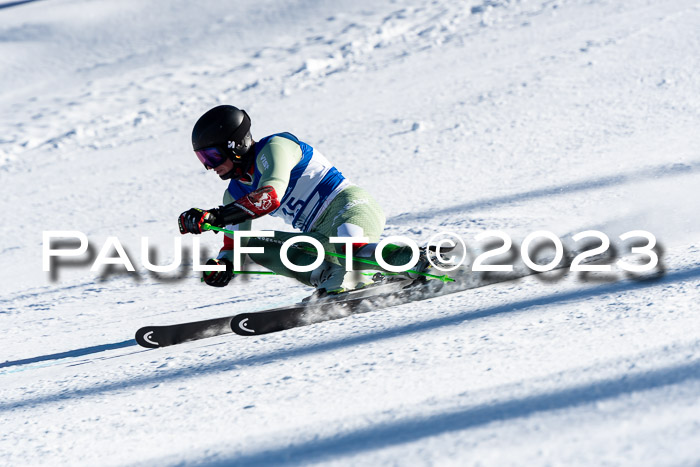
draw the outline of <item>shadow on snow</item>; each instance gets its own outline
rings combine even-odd
[[[411,442],[424,438],[467,429],[476,428],[495,422],[502,422],[532,415],[536,413],[572,408],[637,392],[651,390],[692,380],[700,380],[700,360],[691,363],[676,365],[636,375],[627,375],[525,397],[466,408],[457,408],[450,412],[418,417],[410,417],[395,421],[377,424],[346,433],[312,439],[308,441],[205,463],[205,465],[254,465],[293,462],[309,463],[333,456],[351,455]]]
[[[458,325],[471,320],[509,313],[522,311],[529,308],[591,298],[602,295],[620,293],[655,286],[681,282],[700,278],[700,265],[693,268],[670,273],[657,279],[640,282],[634,281],[617,283],[564,293],[555,293],[543,297],[524,300],[514,303],[495,306],[479,310],[467,310],[448,316],[391,328],[386,330],[306,346],[290,350],[286,349],[270,352],[256,356],[206,364],[192,365],[170,370],[159,371],[150,375],[136,377],[128,380],[108,382],[85,388],[67,390],[54,394],[36,396],[22,400],[0,403],[0,411],[9,411],[14,409],[85,397],[110,391],[121,390],[181,379],[197,377],[210,373],[236,370],[243,366],[262,365],[285,359],[303,357],[369,343],[398,336],[428,331],[445,326]],[[686,367],[678,367],[679,373],[685,368],[690,373],[696,373],[692,378],[700,377],[696,363]],[[647,381],[642,377],[638,377],[639,381]]]
[[[14,1],[10,1],[5,3],[0,3],[0,9],[8,8],[17,6],[28,3],[31,3],[40,0],[18,0]]]
[[[137,345],[136,341],[133,339],[122,341],[123,342],[99,345],[78,349],[52,354],[5,362],[0,363],[0,368],[43,362],[45,361],[84,356],[109,350],[117,349]]]
[[[700,171],[700,161],[694,161],[689,163],[666,164],[621,175],[617,175],[579,181],[551,187],[537,189],[525,192],[472,201],[464,204],[420,212],[402,213],[387,220],[388,224],[406,222],[464,212],[495,207],[499,205],[505,205],[517,202],[523,202],[538,198],[548,197],[604,188],[622,184],[669,177],[687,175]]]

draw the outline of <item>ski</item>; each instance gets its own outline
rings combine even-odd
[[[321,297],[312,297],[300,303],[262,311],[241,313],[225,317],[165,326],[149,326],[139,329],[136,334],[136,340],[140,345],[150,348],[162,347],[199,339],[232,333],[244,336],[252,336],[281,331],[317,323],[341,318],[351,315],[441,296],[452,293],[461,292],[498,283],[516,280],[527,276],[541,274],[522,265],[517,265],[511,272],[468,272],[459,274],[456,278],[458,282],[446,282],[432,280],[385,277],[375,285],[346,293]],[[569,265],[573,252],[556,269],[563,269]]]
[[[429,281],[406,279],[392,280],[372,286],[342,294],[308,299],[300,303],[262,311],[241,313],[226,317],[165,326],[149,326],[139,329],[136,334],[136,342],[145,347],[154,348],[167,346],[194,340],[226,334],[233,332],[242,336],[252,336],[281,331],[326,321],[342,318],[350,315],[394,306],[485,286],[500,282],[509,281],[537,273],[533,271],[516,270],[511,273],[502,274],[492,273],[472,273],[461,277],[458,283],[446,283],[434,280]]]
[[[342,318],[352,315],[376,310],[433,297],[437,290],[443,288],[444,284],[433,281],[426,282],[421,280],[402,280],[386,286],[378,286],[366,291],[355,291],[335,297],[331,296],[309,300],[301,304],[258,312],[242,313],[233,316],[231,320],[231,330],[235,333],[242,336],[251,336],[271,333]]]
[[[409,302],[408,296],[416,296],[417,291],[424,282],[407,279],[402,279],[379,284],[344,294],[326,296],[318,298],[311,298],[301,303],[258,312],[242,313],[226,317],[162,326],[148,326],[141,328],[136,332],[135,339],[139,345],[149,348],[158,348],[234,332],[246,336],[264,334],[343,317],[361,310],[364,303],[366,311],[377,308],[381,302],[398,301],[403,294]],[[435,280],[436,284],[426,283],[434,288],[443,285]]]
[[[141,328],[136,332],[135,339],[139,345],[148,348],[155,348],[168,346],[184,342],[206,338],[224,334],[231,333],[231,322],[232,316],[164,326],[148,326]]]
[[[351,315],[433,298],[499,283],[512,281],[541,273],[518,264],[510,272],[495,272],[491,271],[462,273],[458,277],[457,282],[447,283],[434,280],[408,279],[398,280],[393,284],[394,290],[371,288],[366,292],[354,291],[334,299],[330,297],[293,306],[258,312],[242,313],[233,316],[230,322],[232,331],[240,336],[250,336],[270,333],[341,318]],[[572,258],[579,253],[573,251],[553,271],[562,270],[569,266]],[[593,261],[589,258],[583,265]],[[375,289],[378,293],[372,293]]]

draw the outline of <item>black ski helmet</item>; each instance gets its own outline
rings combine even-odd
[[[245,111],[230,105],[221,105],[211,109],[201,116],[195,124],[192,133],[192,140],[193,148],[202,162],[206,164],[199,155],[206,150],[217,152],[234,162],[234,168],[224,178],[238,178],[247,172],[253,159],[249,153],[254,143],[250,132],[251,122],[250,118]]]

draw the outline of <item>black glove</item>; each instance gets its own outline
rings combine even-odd
[[[233,266],[231,262],[224,258],[220,259],[209,259],[206,263],[206,265],[220,265],[222,264],[226,266],[226,271],[204,271],[202,276],[204,281],[208,285],[216,287],[224,287],[229,283],[233,276]]]
[[[178,225],[181,234],[191,233],[194,234],[202,234],[202,224],[207,223],[218,226],[217,220],[215,212],[210,212],[215,210],[207,211],[197,208],[191,208],[180,215],[178,219]]]

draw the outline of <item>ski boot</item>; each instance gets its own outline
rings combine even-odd
[[[418,283],[423,283],[432,280],[436,278],[424,276],[425,273],[438,276],[443,276],[445,272],[438,268],[450,268],[454,266],[454,263],[447,261],[437,253],[436,248],[432,245],[419,248],[420,253],[418,262],[413,268],[404,274]],[[448,253],[454,249],[454,247],[448,248],[443,246],[441,253]]]
[[[317,295],[322,296],[339,294],[355,290],[362,289],[374,283],[372,277],[363,274],[359,271],[346,271],[344,266],[328,262],[326,262],[313,271],[310,277],[311,284],[316,287]]]

